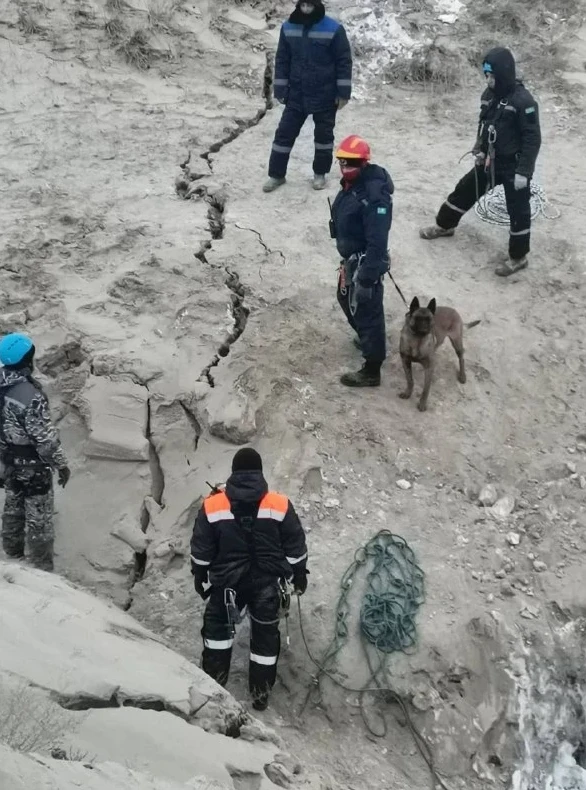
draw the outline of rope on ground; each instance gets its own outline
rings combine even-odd
[[[382,694],[385,701],[398,703],[419,751],[430,769],[432,780],[445,790],[450,790],[435,768],[432,751],[412,721],[406,702],[391,686],[389,660],[392,653],[399,651],[410,654],[417,645],[417,637],[415,619],[419,608],[425,598],[424,572],[416,561],[415,555],[404,539],[386,530],[382,530],[356,552],[353,561],[343,575],[340,586],[341,591],[335,611],[335,630],[334,635],[321,660],[314,659],[304,630],[300,598],[298,602],[301,635],[309,657],[318,670],[305,702],[306,706],[315,687],[319,688],[323,675],[344,691],[360,694],[360,707],[363,720],[370,733],[377,737],[385,737],[388,730],[384,715],[382,731],[376,731],[368,720],[364,706],[364,698],[367,693]],[[350,688],[334,672],[335,661],[348,641],[351,609],[349,597],[357,575],[368,567],[366,586],[360,609],[360,628],[361,642],[370,676],[361,688]]]
[[[479,198],[475,206],[476,214],[485,222],[496,225],[509,225],[509,218],[503,185],[499,185]],[[531,217],[534,221],[539,215],[549,220],[555,220],[561,216],[561,212],[553,206],[547,197],[544,188],[536,182],[532,182],[530,187],[531,193]]]

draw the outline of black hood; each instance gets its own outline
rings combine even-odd
[[[506,96],[514,90],[516,82],[516,66],[514,57],[512,53],[509,49],[502,47],[497,47],[490,50],[483,59],[483,63],[488,63],[492,68],[495,79],[495,85],[494,92],[498,99]]]
[[[297,3],[295,9],[289,18],[289,22],[296,24],[301,24],[307,26],[313,25],[321,21],[325,15],[325,8],[320,0],[308,0],[308,2],[313,2],[315,6],[314,11],[310,14],[304,14],[300,9],[300,2]]]
[[[262,472],[257,470],[235,471],[227,480],[225,492],[231,504],[258,504],[262,498],[268,491],[268,486]]]

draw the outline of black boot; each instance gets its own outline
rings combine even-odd
[[[269,696],[268,694],[260,695],[253,700],[253,706],[254,710],[259,711],[263,711],[268,708]]]
[[[347,373],[342,375],[340,379],[341,383],[349,387],[372,387],[379,386],[381,382],[380,371],[382,365],[381,361],[365,360],[363,367],[358,371],[354,373]]]

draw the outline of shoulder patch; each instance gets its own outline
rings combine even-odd
[[[386,215],[387,213],[387,208],[385,207],[378,207],[377,210],[377,214],[382,215]]]
[[[536,109],[535,106],[533,106],[525,109],[525,114],[530,114],[535,113]]]

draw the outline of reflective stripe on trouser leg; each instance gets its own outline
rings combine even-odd
[[[214,588],[205,609],[203,626],[201,632],[204,644],[202,655],[202,669],[222,686],[226,685],[229,676],[233,639],[232,630],[228,622],[226,609],[223,596],[223,590]]]
[[[325,111],[314,113],[313,118],[315,126],[314,133],[315,152],[313,164],[313,173],[320,175],[325,175],[330,172],[333,160],[334,138],[334,131],[336,116],[336,108],[335,107]]]
[[[381,281],[372,287],[372,295],[370,300],[358,304],[354,317],[363,355],[366,360],[382,362],[386,357],[386,339],[384,305],[383,299],[384,295],[384,286]]]
[[[472,168],[457,184],[454,190],[440,208],[436,218],[436,224],[446,230],[455,228],[466,213],[473,207],[477,200],[477,189],[479,195],[484,195],[488,181],[487,176],[482,168]]]
[[[32,564],[41,569],[49,571],[53,570],[54,527],[53,523],[54,503],[52,484],[50,490],[44,494],[25,496],[25,517],[29,558]]]
[[[526,189],[514,190],[514,173],[504,183],[507,208],[510,220],[509,253],[511,259],[518,260],[529,254],[530,248],[531,209],[530,200],[530,181]]]
[[[255,699],[268,695],[276,680],[277,663],[280,651],[280,638],[278,617],[280,604],[277,583],[254,592],[249,605],[251,634],[250,649],[249,676],[249,688],[251,695]]]
[[[25,538],[25,520],[24,497],[20,490],[15,490],[10,481],[10,476],[5,480],[5,500],[2,521],[2,542],[5,553],[10,557],[15,558],[24,556]]]
[[[269,177],[276,178],[284,178],[286,174],[290,153],[308,115],[303,110],[299,109],[294,106],[287,104],[283,112],[278,126],[275,135],[269,161]]]

